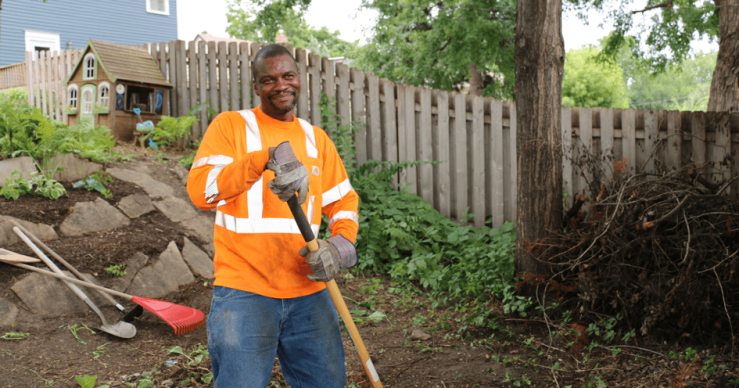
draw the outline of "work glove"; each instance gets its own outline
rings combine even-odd
[[[305,261],[311,268],[312,274],[308,275],[308,280],[326,282],[333,279],[341,270],[353,267],[357,262],[357,254],[355,246],[348,240],[341,235],[337,235],[331,237],[326,240],[317,240],[320,249],[311,252],[306,244],[299,252],[300,256],[306,257]]]
[[[269,147],[269,160],[265,167],[275,173],[275,178],[267,184],[273,193],[282,201],[286,202],[298,192],[298,203],[303,204],[307,197],[309,189],[308,171],[304,166],[296,157],[288,141],[280,143],[277,147]]]

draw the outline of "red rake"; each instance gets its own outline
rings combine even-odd
[[[204,321],[204,314],[199,310],[163,301],[138,296],[134,296],[123,293],[80,280],[61,275],[31,266],[14,262],[3,261],[0,255],[0,261],[46,275],[112,294],[132,301],[142,307],[153,313],[169,324],[175,330],[175,334],[182,334],[193,330],[199,327]]]

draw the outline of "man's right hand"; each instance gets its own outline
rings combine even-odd
[[[298,195],[298,203],[303,204],[306,200],[309,189],[308,171],[304,166],[296,157],[288,141],[280,143],[277,147],[269,147],[269,161],[265,167],[275,173],[275,178],[267,184],[273,193],[282,201],[286,202],[297,193]]]

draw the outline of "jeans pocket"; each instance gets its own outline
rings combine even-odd
[[[235,294],[238,290],[230,288],[219,286],[214,286],[213,291],[213,299],[216,300],[223,300],[228,298]]]

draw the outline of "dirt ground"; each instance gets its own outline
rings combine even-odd
[[[496,315],[500,330],[479,330],[462,319],[471,306],[458,302],[434,309],[423,290],[399,290],[388,276],[357,274],[338,279],[338,283],[350,309],[356,313],[361,335],[385,387],[587,387],[722,387],[739,385],[739,372],[732,344],[716,339],[697,344],[689,338],[669,343],[638,335],[623,347],[593,346],[587,335],[573,337],[565,329],[583,330],[583,326],[549,326],[541,318],[523,319],[516,315]],[[206,325],[178,337],[165,322],[148,313],[134,321],[138,333],[133,339],[123,340],[93,329],[99,320],[93,312],[43,319],[26,309],[9,287],[28,272],[0,262],[0,296],[19,305],[19,316],[15,326],[0,329],[0,335],[11,332],[28,333],[22,340],[0,339],[0,387],[78,387],[75,376],[97,375],[97,385],[147,387],[140,380],[149,374],[157,387],[206,387],[210,364],[208,357],[198,363],[198,346],[207,344]],[[173,239],[181,250],[184,236],[204,245],[156,211],[132,221],[130,225],[111,232],[59,238],[46,244],[81,271],[93,273],[103,285],[111,283],[104,269],[110,265],[126,263],[137,251],[156,258]],[[101,197],[98,193],[68,187],[68,195],[56,201],[34,196],[25,196],[15,202],[0,197],[0,214],[52,225],[57,229],[75,203]],[[209,312],[212,284],[200,277],[193,283],[161,299]],[[351,341],[345,331],[344,339],[349,387],[369,387]],[[136,161],[149,163],[160,172],[156,178],[177,181],[170,164],[141,153]],[[116,180],[109,188],[114,196],[108,200],[112,205],[126,195],[144,191],[131,184]],[[277,365],[269,387],[286,387]],[[34,254],[22,243],[4,248],[27,255]],[[671,357],[670,352],[683,355],[688,347],[698,350],[694,358]],[[413,329],[421,329],[430,336],[424,340],[410,339]],[[387,316],[377,323],[366,317],[376,310]],[[120,315],[113,307],[107,306],[102,309],[110,319]],[[180,346],[187,356],[167,351]],[[490,305],[500,307],[500,303],[491,298]],[[626,333],[618,331],[617,339]]]

